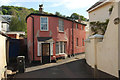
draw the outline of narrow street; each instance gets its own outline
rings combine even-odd
[[[82,57],[84,56],[83,54],[81,58],[81,56],[74,57],[59,61],[56,63],[52,63],[44,65],[42,65],[34,67],[27,68],[25,73],[19,74],[16,75],[15,78],[100,78],[98,77],[105,78],[114,78],[114,77],[102,72],[97,70],[93,70],[90,66],[87,65],[85,59]],[[95,74],[97,75],[94,75]]]

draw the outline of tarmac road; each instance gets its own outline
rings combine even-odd
[[[17,74],[15,77],[16,79],[19,78],[116,78],[112,76],[100,71],[96,70],[95,70],[89,66],[87,64],[85,60],[86,59],[76,59],[78,60],[73,60],[73,61],[62,64],[49,67],[48,67],[41,69],[36,69],[36,70],[31,68],[31,72],[29,67],[29,71],[26,72],[21,74]]]

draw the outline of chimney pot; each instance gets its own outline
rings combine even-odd
[[[39,5],[39,13],[42,14],[43,14],[43,4]]]

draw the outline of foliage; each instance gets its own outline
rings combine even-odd
[[[2,12],[4,15],[7,14],[7,10],[5,9],[3,9]]]
[[[107,26],[109,22],[108,18],[105,22],[98,22],[100,21],[94,22],[90,22],[90,25],[93,36],[95,34],[99,34],[104,35],[107,28]]]
[[[10,24],[10,30],[13,31],[26,31],[26,26],[25,28],[26,24],[24,21],[24,18],[15,16],[16,17],[12,17]]]
[[[66,18],[66,16],[61,14],[60,12],[55,12],[55,15]]]
[[[2,6],[2,10],[3,8],[2,13],[5,15],[13,15],[13,16],[10,23],[10,30],[13,31],[22,31],[26,32],[26,36],[27,34],[27,29],[26,20],[25,22],[26,16],[27,16],[31,13],[38,12],[38,11],[33,9],[33,8],[28,9],[23,7],[7,6]]]
[[[110,9],[109,7],[109,11],[110,13],[113,9],[113,6],[112,5]]]
[[[88,20],[83,16],[76,13],[72,13],[74,14],[71,14],[70,18],[73,19],[77,20],[80,19],[83,21],[84,21]]]
[[[76,20],[81,19],[82,21],[86,21],[87,20],[88,22],[88,19],[87,19],[83,16],[76,13],[71,14],[71,16],[66,16],[59,13],[61,12],[56,12],[55,15],[63,17],[70,19],[72,19]]]
[[[113,9],[113,7],[112,5],[110,9],[109,7],[109,14],[111,14]]]

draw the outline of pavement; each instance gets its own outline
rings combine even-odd
[[[24,73],[18,74],[13,77],[17,80],[19,78],[25,79],[29,78],[27,79],[34,78],[115,78],[115,77],[105,73],[98,70],[96,70],[92,68],[88,65],[87,64],[85,60],[85,54],[82,54],[78,55],[74,57],[60,60],[57,61],[57,63],[52,63],[41,65],[31,67],[27,68],[26,67],[26,72]]]
[[[30,72],[31,71],[37,70],[40,69],[38,70],[47,68],[60,65],[74,61],[78,60],[79,59],[84,59],[85,58],[85,54],[81,54],[79,55],[78,55],[74,57],[63,59],[56,60],[58,61],[55,63],[51,63],[40,65],[27,68],[26,69],[25,73],[26,72]]]

